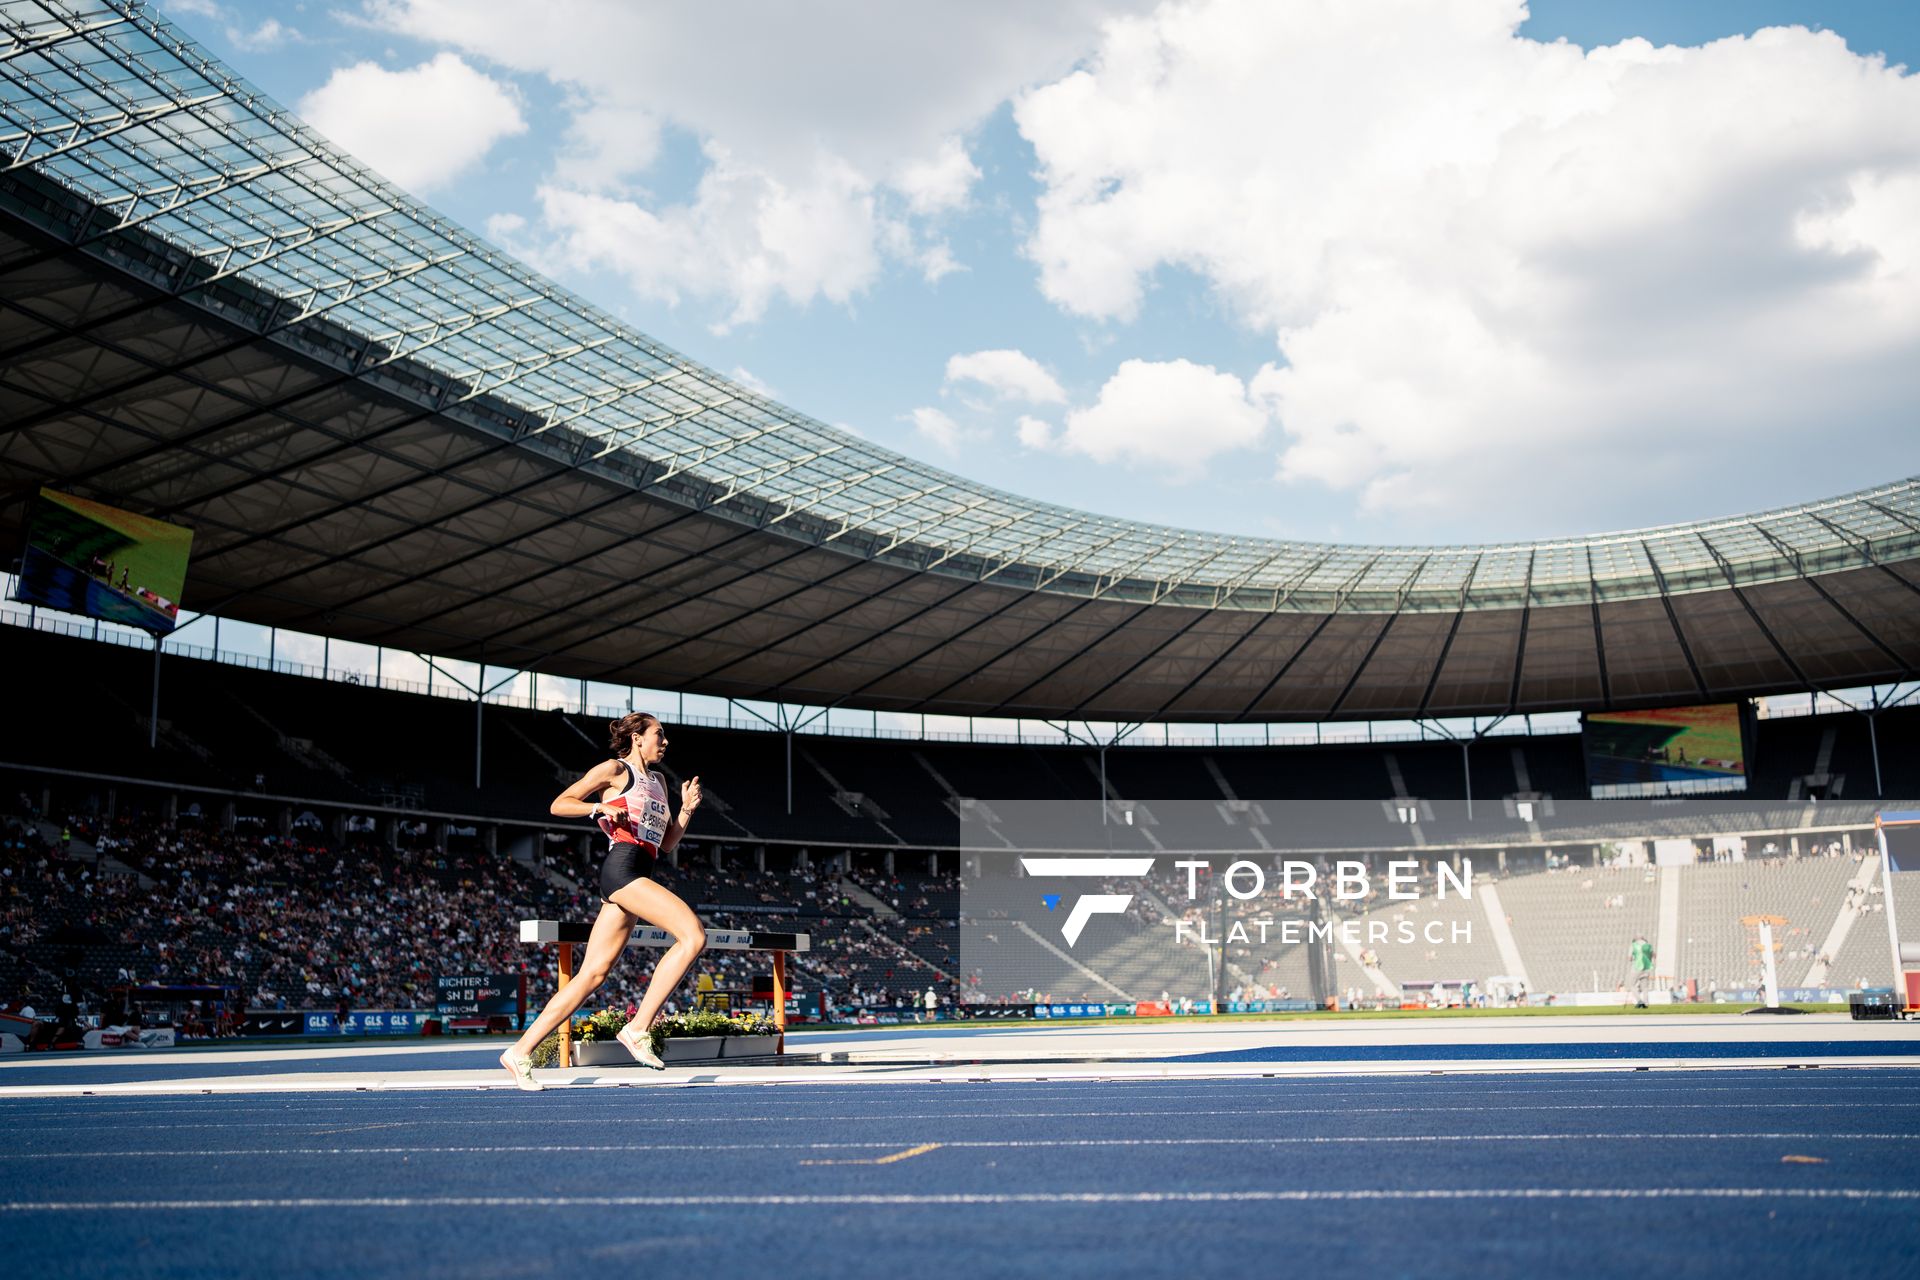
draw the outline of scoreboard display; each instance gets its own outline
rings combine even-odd
[[[21,602],[142,628],[159,636],[172,631],[176,624],[193,537],[192,529],[42,487],[32,512],[14,598]]]
[[[1583,744],[1591,793],[1595,798],[1745,791],[1747,778],[1746,723],[1741,704],[1732,703],[1635,711],[1588,713],[1583,719]]]

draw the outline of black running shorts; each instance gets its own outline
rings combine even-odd
[[[599,870],[599,888],[603,900],[612,901],[611,894],[633,881],[651,876],[656,862],[655,851],[651,845],[621,842],[613,845],[604,857]]]

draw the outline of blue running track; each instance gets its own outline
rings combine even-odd
[[[0,1251],[8,1275],[391,1277],[915,1276],[952,1275],[1330,1277],[1561,1275],[1805,1277],[1915,1275],[1920,1257],[1920,1068],[1860,1068],[1321,1078],[551,1089],[539,1096],[497,1091],[36,1098],[0,1100]]]

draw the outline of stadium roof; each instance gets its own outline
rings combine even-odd
[[[17,547],[30,495],[42,483],[194,526],[195,552],[184,603],[195,610],[520,669],[728,696],[888,710],[1134,720],[1387,718],[1661,704],[1920,677],[1920,480],[1755,515],[1546,542],[1454,547],[1369,547],[1231,537],[1083,513],[1003,493],[903,457],[767,399],[660,345],[454,225],[335,148],[143,5],[0,0],[0,538]]]

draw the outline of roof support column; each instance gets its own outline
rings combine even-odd
[[[1883,698],[1877,685],[1872,691],[1872,707],[1865,713],[1868,720],[1871,751],[1875,775],[1876,797],[1884,799],[1885,795],[1877,739],[1877,716],[1883,711],[1905,702],[1915,692],[1920,692],[1920,686],[1904,695],[1899,694],[1899,687],[1896,683],[1893,687],[1893,695]]]
[[[1051,727],[1057,727],[1069,741],[1093,747],[1097,752],[1102,825],[1108,825],[1109,795],[1105,768],[1106,754],[1109,747],[1116,745],[1144,727],[1144,722],[1136,722],[1121,726],[1116,725],[1116,731],[1103,739],[1093,734],[1087,722],[1082,722],[1087,731],[1084,736],[1075,733],[1069,722],[1043,721]]]
[[[159,747],[159,638],[154,636],[154,704],[148,708],[146,719],[146,745],[150,748]]]

